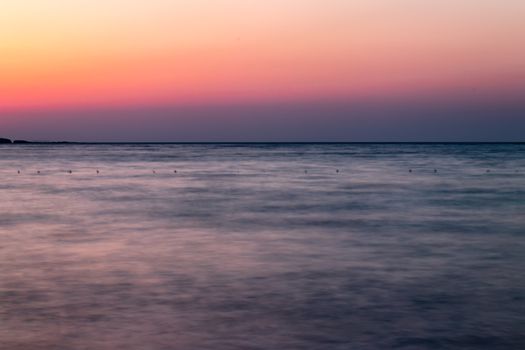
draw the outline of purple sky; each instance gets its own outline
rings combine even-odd
[[[109,142],[152,142],[275,141],[340,141],[357,142],[380,141],[525,141],[525,101],[521,103],[413,102],[403,102],[368,101],[364,102],[330,102],[224,105],[167,106],[161,107],[118,107],[0,112],[0,136],[20,139]]]

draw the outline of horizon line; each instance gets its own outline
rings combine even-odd
[[[273,145],[282,144],[294,145],[323,144],[332,145],[341,144],[463,144],[467,145],[472,144],[525,144],[525,141],[30,141],[13,139],[10,143],[3,143],[7,145],[33,145],[37,144],[72,145],[117,145],[134,144],[138,145],[143,144],[154,144],[161,145],[165,144],[182,145],[217,144],[227,145],[231,144],[235,145],[250,144],[256,145],[275,144]]]

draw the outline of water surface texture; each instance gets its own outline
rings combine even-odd
[[[152,349],[525,349],[525,144],[452,144],[154,145],[0,145],[0,349],[74,349]]]

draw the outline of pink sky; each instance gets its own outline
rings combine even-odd
[[[520,93],[525,85],[525,25],[525,1],[510,1],[467,0],[456,1],[386,0],[317,0],[261,1],[239,0],[147,0],[62,0],[3,1],[0,17],[0,107],[20,109],[37,107],[117,105],[265,101],[383,97],[388,98],[434,95],[460,95],[475,87],[490,95],[512,96]]]
[[[388,128],[419,124],[407,138],[415,139],[424,134],[430,139],[469,139],[479,127],[476,140],[515,139],[524,117],[525,102],[525,0],[266,0],[4,0],[0,14],[0,136],[39,139],[69,139],[70,134],[79,140],[136,140],[144,129],[151,131],[140,140],[256,140],[297,138],[303,140],[359,140],[389,138]],[[505,130],[498,128],[503,110],[507,111]],[[401,141],[406,134],[392,132]],[[217,132],[219,126],[226,130],[223,134]],[[436,125],[443,126],[435,136]],[[440,109],[444,115],[434,115]]]

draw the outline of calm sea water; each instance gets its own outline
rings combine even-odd
[[[411,144],[285,145],[0,145],[0,349],[128,349],[525,349],[525,144],[448,145]]]

